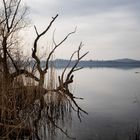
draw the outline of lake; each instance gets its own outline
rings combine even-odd
[[[127,69],[105,68],[94,68],[92,69],[86,68],[82,70],[75,73],[74,82],[72,86],[72,90],[75,94],[75,96],[82,97],[85,99],[83,100],[78,100],[79,105],[90,114],[87,115],[83,114],[82,120],[81,124],[75,113],[73,114],[73,118],[71,127],[69,129],[69,134],[72,136],[77,138],[77,140],[128,140],[129,136],[133,130],[140,121],[140,74],[135,72],[140,72],[140,68],[132,69]],[[57,139],[69,139],[64,137],[61,133]]]

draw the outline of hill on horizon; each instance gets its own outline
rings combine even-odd
[[[140,60],[138,60],[127,58],[120,58],[122,59],[117,59],[103,60],[92,60],[94,59],[86,60],[80,60],[83,61],[109,61],[122,62],[140,62]],[[55,61],[70,61],[67,59],[54,59],[56,60],[52,60]],[[71,60],[74,61],[76,60]]]

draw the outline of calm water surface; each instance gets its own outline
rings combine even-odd
[[[78,100],[79,105],[90,114],[88,115],[83,115],[82,122],[80,123],[76,115],[73,115],[73,119],[71,129],[71,135],[77,138],[77,140],[128,140],[128,137],[132,131],[132,130],[140,120],[140,74],[134,73],[138,71],[140,72],[140,68],[134,69],[125,69],[103,68],[95,68],[93,69],[84,69],[76,73],[75,74],[75,81],[72,88],[76,96],[83,97],[85,100]],[[58,139],[67,139],[62,136]]]

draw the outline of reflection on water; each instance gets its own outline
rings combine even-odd
[[[135,69],[125,70],[109,68],[101,68],[97,69],[96,68],[92,69],[84,69],[75,74],[75,81],[73,85],[73,90],[76,95],[85,99],[82,101],[78,101],[82,108],[86,110],[90,114],[87,116],[84,115],[82,123],[79,122],[76,115],[73,118],[73,123],[71,129],[71,135],[75,136],[79,140],[128,140],[129,135],[132,130],[140,120],[140,101],[140,74],[136,74],[135,72],[140,70],[139,68]],[[63,139],[60,137],[57,139]]]

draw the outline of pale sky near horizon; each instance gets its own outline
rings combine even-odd
[[[84,45],[83,51],[89,51],[88,56],[84,59],[101,59],[108,60],[106,59],[129,58],[136,59],[140,60],[140,0],[68,0],[70,1],[62,0],[25,0],[26,4],[30,7],[30,12],[29,16],[32,20],[32,24],[37,26],[40,31],[44,29],[48,24],[52,17],[58,13],[59,15],[53,26],[48,39],[47,44],[51,44],[52,40],[51,40],[54,29],[56,30],[55,32],[56,40],[58,41],[62,39],[68,32],[73,31],[76,26],[77,30],[76,34],[72,35],[65,44],[56,51],[56,58],[69,58],[70,55],[77,47],[81,40]],[[33,27],[32,29],[33,33],[34,31]],[[32,37],[32,35],[29,36]]]

